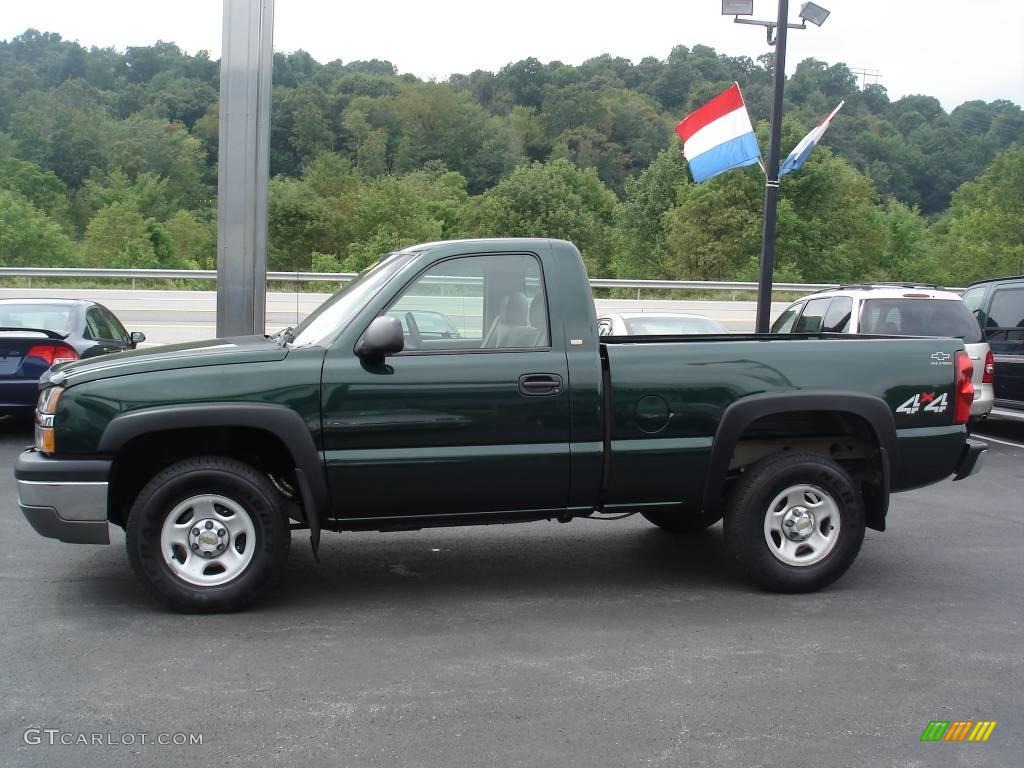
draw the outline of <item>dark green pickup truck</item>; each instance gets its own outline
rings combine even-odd
[[[698,531],[724,517],[726,543],[741,569],[765,589],[790,592],[815,590],[836,580],[855,560],[867,526],[883,531],[891,493],[973,473],[985,445],[968,440],[965,425],[973,396],[970,361],[957,339],[811,336],[598,337],[593,301],[579,252],[568,242],[542,239],[498,239],[425,244],[388,254],[296,327],[270,337],[233,338],[143,350],[61,365],[44,377],[37,410],[36,447],[21,454],[15,470],[21,510],[40,534],[70,542],[109,543],[108,524],[125,528],[129,556],[136,573],[159,598],[182,610],[236,609],[268,587],[283,572],[293,529],[308,529],[315,553],[322,531],[391,530],[638,513],[672,534]]]

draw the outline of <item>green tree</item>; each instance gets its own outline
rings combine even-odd
[[[529,58],[505,66],[495,76],[495,98],[504,100],[507,105],[520,105],[538,108],[543,100],[545,83],[547,75],[544,65],[536,58]]]
[[[781,197],[786,206],[780,207],[779,228],[776,250],[779,266],[812,282],[837,282],[860,279],[870,271],[886,244],[885,226],[876,191],[870,179],[820,145],[802,169],[782,178]]]
[[[53,171],[68,187],[77,187],[89,174],[94,167],[105,168],[110,156],[114,123],[99,103],[99,94],[77,81],[68,81],[51,91],[33,90],[20,97],[16,103],[16,110],[9,120],[8,131],[17,144],[20,158],[34,162],[44,169]]]
[[[759,255],[761,221],[760,200],[762,187],[760,174],[755,168],[733,171],[700,184],[687,183],[677,187],[677,204],[664,215],[665,235],[665,253],[660,270],[671,279],[700,280],[736,279]]]
[[[357,167],[360,175],[371,178],[377,178],[384,175],[388,169],[387,142],[387,135],[384,129],[374,129],[369,131],[359,144],[357,156]]]
[[[336,250],[335,218],[330,208],[308,183],[300,180],[276,178],[270,182],[268,193],[268,269],[282,271],[309,271],[311,263],[311,255],[314,251],[330,253]]]
[[[448,171],[439,166],[426,169],[400,177],[388,176],[364,183],[359,195],[351,203],[350,222],[354,229],[351,239],[344,249],[345,257],[343,265],[346,270],[359,271],[386,252],[420,242],[433,241],[457,235],[457,220],[466,198],[466,179],[457,173]]]
[[[947,280],[964,285],[972,280],[1024,273],[1024,164],[1024,147],[1013,147],[998,154],[983,174],[975,181],[965,183],[955,192],[949,213],[933,228],[932,235],[939,263],[947,267]]]
[[[148,103],[152,112],[171,122],[178,122],[190,127],[205,115],[210,104],[216,102],[218,97],[217,92],[212,85],[197,79],[177,76],[171,71],[164,71],[155,76],[148,85]]]
[[[180,210],[164,224],[171,247],[173,261],[184,268],[205,269],[216,269],[216,257],[217,237],[215,228],[209,223],[198,220],[190,211]]]
[[[665,214],[675,206],[679,187],[690,182],[677,145],[662,152],[639,176],[627,180],[625,186],[625,199],[617,206],[615,218],[617,232],[620,239],[615,259],[614,270],[617,277],[637,279],[667,279],[666,266],[667,248],[666,239]]]
[[[69,223],[69,212],[66,185],[51,171],[43,171],[36,164],[14,158],[8,158],[0,162],[0,189],[6,189],[21,195],[57,222],[64,224]]]
[[[24,197],[10,190],[0,189],[0,265],[16,267],[41,267],[74,266],[77,260],[74,244],[56,223]]]
[[[927,224],[917,208],[892,200],[887,203],[884,218],[886,237],[885,245],[867,278],[882,280],[920,280],[928,282],[938,282],[927,238]]]
[[[604,186],[593,169],[580,170],[567,160],[559,159],[546,164],[537,163],[517,167],[511,175],[480,196],[471,200],[465,211],[464,228],[466,233],[473,236],[512,236],[561,238],[573,241],[580,248],[591,276],[606,276],[610,274],[613,248],[612,223],[616,201],[614,194]]]
[[[204,154],[200,141],[189,133],[182,124],[139,117],[134,117],[127,120],[118,122],[112,130],[113,140],[109,161],[104,168],[120,168],[132,182],[141,174],[149,172],[167,180],[166,194],[175,204],[189,208],[202,206],[213,195],[210,187],[205,183]]]
[[[114,202],[97,212],[89,224],[84,237],[83,264],[90,267],[121,268],[159,268],[161,264],[154,248],[151,231],[144,218],[131,203]]]
[[[550,159],[567,159],[581,169],[592,168],[597,172],[599,178],[613,190],[620,190],[625,179],[629,162],[629,157],[620,146],[611,141],[599,131],[589,127],[581,127],[565,131],[559,136],[552,149]]]
[[[292,134],[289,140],[301,161],[306,162],[322,152],[332,150],[334,137],[327,119],[322,110],[315,104],[308,102],[299,107],[292,116]]]
[[[782,178],[775,247],[777,280],[835,282],[862,279],[875,267],[887,243],[884,216],[877,204],[877,194],[870,180],[824,147],[817,147],[803,168]],[[754,279],[758,272],[763,221],[763,176],[757,168],[730,171],[707,182],[680,186],[677,206],[666,214],[667,268],[672,277],[679,279]],[[795,143],[798,128],[794,122],[788,122],[784,131],[784,144]]]
[[[98,210],[115,202],[124,203],[135,209],[145,218],[167,219],[182,202],[169,192],[169,180],[147,171],[139,174],[132,181],[121,168],[113,168],[105,176],[86,179],[79,202],[84,206],[85,214],[90,217]]]

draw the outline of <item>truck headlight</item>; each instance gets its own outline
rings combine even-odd
[[[64,390],[62,387],[54,386],[41,391],[38,401],[36,411],[35,436],[35,448],[45,454],[55,454],[54,424],[57,407]]]

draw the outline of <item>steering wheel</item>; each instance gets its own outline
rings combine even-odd
[[[422,346],[422,336],[419,330],[418,325],[412,312],[407,311],[405,317],[408,333],[409,347],[413,349],[420,349]]]

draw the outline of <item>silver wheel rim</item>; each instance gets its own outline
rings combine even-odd
[[[828,556],[838,540],[841,524],[839,506],[830,494],[818,486],[807,484],[799,484],[785,489],[772,500],[766,512],[764,522],[764,536],[769,549],[779,561],[791,566],[808,566],[816,564]]]
[[[249,514],[240,504],[226,497],[218,495],[193,496],[177,504],[166,517],[161,530],[160,544],[163,561],[175,576],[192,585],[210,587],[225,584],[240,575],[252,561],[256,548],[255,527]]]

